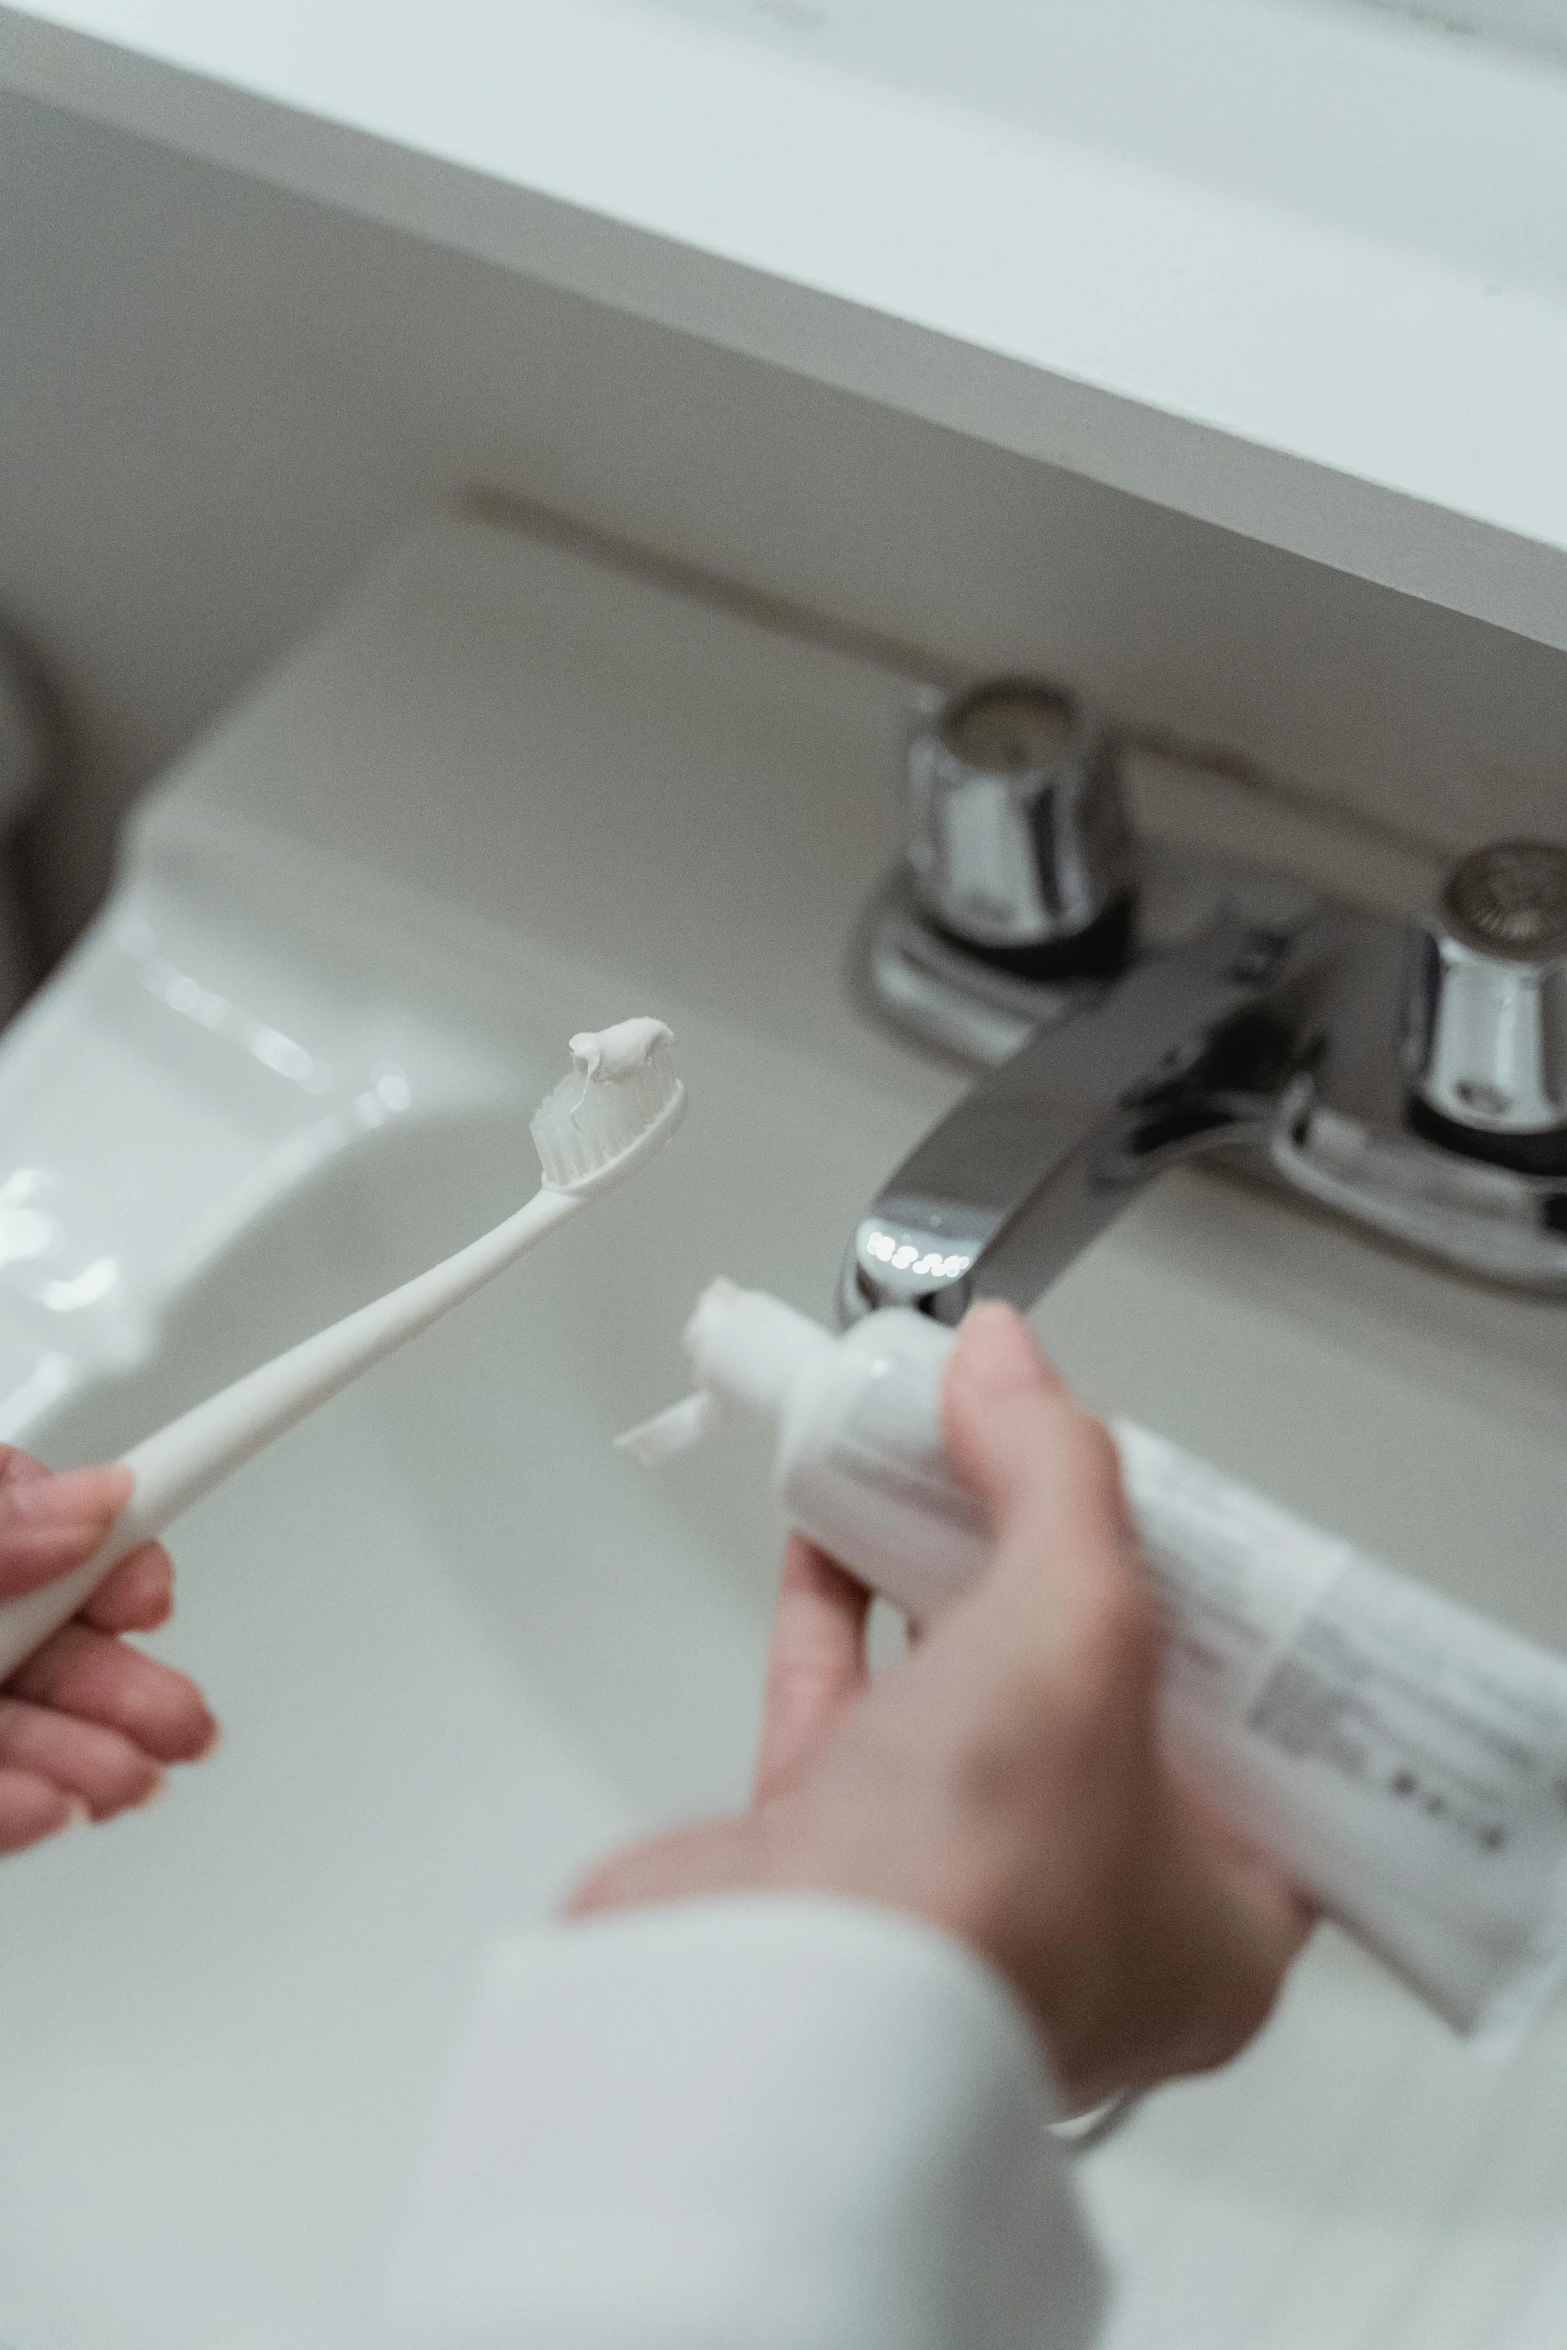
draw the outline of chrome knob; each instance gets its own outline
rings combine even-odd
[[[1003,679],[978,685],[951,700],[912,742],[908,766],[912,825],[908,859],[916,901],[933,922],[968,945],[1012,959],[1080,940],[1119,907],[1128,908],[1135,874],[1133,841],[1119,787],[1113,750],[1102,734],[1083,723],[1073,701],[1046,685],[1026,679]]]
[[[1462,860],[1447,879],[1438,915],[1418,937],[1406,1010],[1405,1065],[1417,1103],[1470,1138],[1481,1155],[1547,1170],[1567,1161],[1567,849],[1537,842],[1511,841],[1484,847]]]

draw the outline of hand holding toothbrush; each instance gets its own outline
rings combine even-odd
[[[988,1573],[938,1617],[904,1663],[871,1681],[864,1652],[869,1593],[799,1537],[785,1560],[754,1805],[742,1818],[707,1822],[622,1853],[589,1878],[572,1904],[577,1913],[723,1891],[826,1891],[902,1909],[948,1930],[996,1967],[1036,2018],[1072,2107],[1226,2061],[1265,2020],[1312,1913],[1273,1864],[1245,1848],[1171,1768],[1155,1735],[1163,1627],[1136,1549],[1110,1434],[1080,1409],[1010,1308],[980,1306],[965,1322],[944,1386],[947,1452],[988,1515],[996,1542]]]
[[[62,1564],[0,1583],[0,1684],[26,1666],[129,1560],[162,1535],[175,1518],[316,1408],[518,1261],[571,1217],[646,1165],[682,1121],[687,1096],[673,1064],[671,1031],[660,1021],[643,1016],[571,1038],[573,1070],[543,1099],[530,1125],[544,1180],[524,1205],[453,1255],[249,1372],[134,1446],[114,1470],[120,1506],[99,1524],[99,1543]]]
[[[125,1558],[78,1612],[0,1686],[0,1855],[17,1852],[84,1818],[100,1820],[150,1799],[162,1785],[166,1765],[201,1757],[215,1741],[216,1724],[192,1681],[128,1645],[121,1635],[154,1631],[169,1617],[173,1602],[173,1567],[162,1545],[147,1543]],[[20,1451],[0,1446],[0,1601],[33,1591],[80,1567],[101,1542],[129,1493],[130,1472],[115,1466],[54,1474]]]
[[[156,1538],[178,1514],[364,1371],[512,1265],[570,1217],[644,1166],[680,1124],[687,1096],[673,1066],[670,1030],[645,1015],[572,1038],[573,1069],[540,1104],[531,1126],[544,1180],[525,1205],[451,1257],[254,1370],[145,1439],[118,1465],[54,1476],[26,1456],[0,1446],[0,1854],[24,1848],[83,1816],[105,1817],[156,1792],[165,1763],[194,1758],[208,1749],[217,1730],[198,1692],[186,1678],[124,1646],[118,1635],[157,1628],[171,1611],[172,1569]]]

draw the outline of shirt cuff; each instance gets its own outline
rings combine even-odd
[[[492,1952],[453,2074],[396,2276],[392,2342],[416,2350],[770,2350],[1083,2350],[1097,2334],[1105,2282],[1048,2125],[1060,2108],[1037,2032],[1002,1980],[953,1938],[895,1912],[845,1900],[777,1895],[695,1901],[632,1910],[522,1935]]]

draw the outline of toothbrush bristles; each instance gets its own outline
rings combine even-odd
[[[530,1126],[547,1186],[575,1192],[629,1171],[672,1131],[684,1109],[685,1091],[675,1071],[670,1031],[662,1023],[646,1019],[625,1022],[597,1034],[582,1034],[570,1040],[575,1067],[542,1102]]]

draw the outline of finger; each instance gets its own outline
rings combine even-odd
[[[1319,1904],[1281,1875],[1276,1866],[1265,1860],[1248,1858],[1237,1864],[1232,1878],[1237,1899],[1252,1920],[1257,1944],[1281,1979],[1323,1917]]]
[[[795,1787],[816,1757],[843,1710],[866,1686],[868,1675],[865,1635],[872,1594],[815,1546],[796,1534],[787,1545],[773,1631],[754,1799],[760,1805]]]
[[[166,1551],[158,1544],[146,1544],[121,1561],[80,1612],[87,1621],[104,1630],[121,1633],[154,1631],[167,1621],[173,1606],[173,1567]],[[43,1464],[15,1447],[0,1446],[0,1488],[49,1478],[54,1474]],[[114,1478],[127,1476],[127,1472],[118,1468],[109,1473]]]
[[[80,1611],[82,1620],[102,1631],[114,1633],[145,1633],[155,1631],[169,1619],[174,1605],[174,1568],[167,1552],[160,1544],[147,1542],[119,1563]]]
[[[953,1360],[973,1382],[1001,1395],[1038,1389],[1065,1398],[1071,1392],[1021,1314],[1001,1299],[982,1300],[970,1307],[959,1328]]]
[[[194,1683],[168,1666],[77,1620],[60,1629],[6,1684],[7,1692],[122,1732],[147,1753],[164,1762],[192,1760],[207,1752],[216,1740],[218,1727]]]
[[[985,1302],[966,1317],[943,1386],[943,1423],[948,1450],[959,1477],[985,1506],[1002,1549],[1032,1548],[1047,1552],[1054,1572],[1089,1580],[1118,1577],[1136,1550],[1115,1447],[1104,1425],[1084,1413],[1038,1347],[1022,1318],[1001,1303]]]
[[[11,1697],[0,1697],[0,1772],[20,1770],[80,1799],[92,1817],[100,1820],[126,1808],[146,1803],[163,1785],[164,1774],[158,1763],[121,1732]]]
[[[755,1824],[739,1820],[715,1820],[680,1829],[624,1850],[603,1863],[578,1885],[563,1908],[565,1917],[578,1918],[625,1907],[697,1897],[707,1893],[737,1891],[756,1881]]]
[[[1256,1927],[1258,1945],[1272,1952],[1282,1973],[1320,1918],[1320,1905],[1291,1881],[1259,1844],[1238,1829],[1206,1787],[1177,1765],[1166,1762],[1171,1796],[1182,1842],[1200,1852]]]
[[[1212,1869],[1188,1864],[1181,1893],[1159,1904],[1158,1975],[1144,1975],[1140,1999],[1136,1974],[1125,1986],[1119,2029],[1128,2053],[1137,2047],[1140,2008],[1155,2020],[1143,2062],[1132,2067],[1143,2084],[1174,2074],[1206,2071],[1232,2060],[1263,2026],[1276,2005],[1289,1968],[1317,1920],[1310,1904],[1269,1864],[1249,1861]]]
[[[0,1769],[0,1856],[15,1853],[63,1830],[84,1815],[81,1802],[47,1781],[20,1770]]]
[[[28,1592],[83,1564],[103,1540],[132,1490],[131,1472],[115,1465],[56,1474],[30,1474],[31,1463],[24,1469],[0,1479],[0,1600]]]
[[[0,1488],[15,1483],[23,1483],[53,1474],[44,1464],[14,1446],[0,1445]]]
[[[1133,1532],[1114,1443],[1103,1424],[1083,1413],[1011,1309],[987,1304],[967,1318],[944,1383],[944,1432],[954,1467],[987,1510],[997,1534],[994,1564],[954,1626],[965,1626],[985,1678],[1001,1674],[1044,1705],[1069,1694],[1075,1720],[1084,1727],[1115,1717],[1128,1761],[1142,1757],[1153,1734],[1152,1707],[1164,1646],[1164,1627]]]
[[[985,1301],[973,1307],[963,1321],[942,1385],[943,1427],[950,1455],[961,1480],[983,1502],[997,1534],[1025,1491],[1037,1483],[1053,1429],[1068,1426],[1078,1407],[1021,1317],[1000,1301]]]

